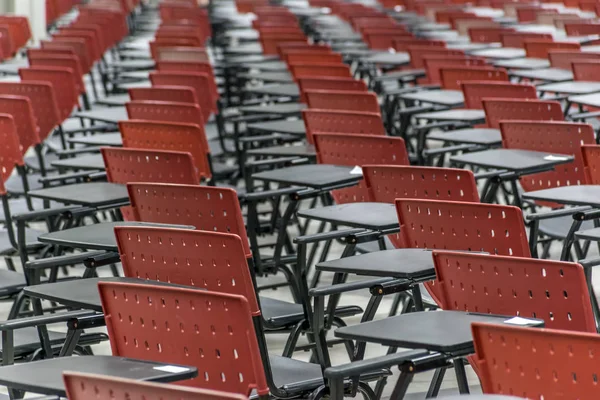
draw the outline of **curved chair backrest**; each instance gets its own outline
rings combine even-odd
[[[108,182],[124,184],[132,182],[156,182],[190,184],[198,184],[200,180],[197,173],[191,153],[151,150],[116,148],[108,148],[104,147],[101,151],[106,169]]]
[[[197,99],[203,115],[204,121],[208,121],[212,112],[216,112],[216,99],[212,96],[208,75],[203,73],[181,72],[157,72],[149,74],[153,86],[176,86],[189,87],[195,90]]]
[[[584,23],[570,22],[564,24],[564,28],[565,32],[568,36],[579,36],[596,35],[600,34],[600,23]]]
[[[27,97],[23,96],[5,95],[0,95],[0,108],[3,114],[8,114],[13,118],[16,128],[19,141],[21,154],[25,155],[30,148],[41,143],[33,112],[31,105],[31,100]]]
[[[573,331],[596,332],[595,322],[583,267],[576,263],[526,258],[446,251],[433,251],[433,257],[436,271],[438,291],[441,295],[441,307],[446,310],[452,310],[543,319],[547,328]]]
[[[352,134],[326,134],[316,133],[314,137],[318,163],[345,166],[359,166],[371,164],[409,165],[409,160],[404,140],[398,137]],[[352,202],[369,201],[369,194],[366,186],[362,180],[358,185],[349,188],[334,190],[332,194],[337,204]]]
[[[31,67],[58,67],[72,70],[74,75],[76,86],[76,91],[77,95],[85,93],[85,87],[83,81],[83,75],[80,64],[79,59],[74,55],[53,54],[47,55],[33,55],[36,53],[28,53],[29,63]]]
[[[201,47],[180,47],[174,46],[170,47],[166,46],[159,46],[156,50],[156,62],[167,62],[171,61],[174,62],[209,62],[210,59],[205,48]]]
[[[204,126],[204,119],[202,111],[197,104],[153,101],[133,101],[126,104],[129,119],[157,121],[168,122],[197,124],[195,125]]]
[[[521,177],[520,182],[525,192],[563,186],[584,184],[586,180],[581,145],[596,144],[593,126],[588,124],[568,122],[558,122],[510,120],[500,122],[500,129],[502,134],[503,148],[538,151],[558,155],[565,155],[574,156],[573,162],[555,166],[555,170]]]
[[[6,195],[7,192],[4,184],[10,177],[16,166],[24,166],[24,161],[16,125],[13,116],[2,112],[0,115],[0,195]],[[0,96],[0,102],[2,100]]]
[[[391,48],[395,48],[395,43],[397,39],[410,38],[415,38],[410,32],[402,31],[396,31],[394,32],[385,33],[383,32],[377,32],[365,33],[364,36],[365,41],[370,49],[377,50],[387,50]]]
[[[43,82],[44,81],[51,83],[54,90],[53,90],[57,105],[61,122],[65,120],[70,116],[74,109],[79,104],[78,99],[80,93],[77,86],[77,80],[73,70],[69,68],[46,66],[41,66],[37,67],[31,67],[19,70],[19,75],[24,82],[33,81]]]
[[[405,37],[395,38],[393,42],[393,47],[396,51],[400,51],[407,52],[410,47],[419,47],[436,48],[441,50],[445,50],[446,42],[439,40]],[[413,60],[411,57],[411,65],[413,65]]]
[[[312,109],[364,112],[380,113],[380,108],[376,94],[369,92],[343,91],[307,90],[305,93],[308,107]]]
[[[423,61],[426,72],[427,80],[428,83],[437,84],[441,83],[441,75],[440,70],[443,68],[465,66],[485,66],[487,62],[484,58],[473,57],[460,55],[456,56],[427,55],[423,57]]]
[[[297,79],[297,83],[300,90],[302,102],[306,102],[304,93],[308,90],[344,91],[359,92],[368,92],[368,87],[364,81],[351,78],[333,77],[305,77]]]
[[[192,88],[176,86],[155,86],[150,88],[131,88],[128,90],[131,101],[154,101],[165,102],[186,103],[197,104],[196,92]]]
[[[524,48],[524,44],[526,40],[552,40],[553,38],[551,34],[531,32],[508,32],[501,34],[501,42],[503,47],[520,48]]]
[[[575,81],[589,81],[596,82],[600,81],[600,78],[597,73],[600,65],[600,60],[579,60],[572,62],[572,68]]]
[[[586,183],[589,184],[596,185],[600,184],[600,146],[596,145],[582,145],[581,148],[583,156],[584,163],[586,175]]]
[[[189,388],[161,383],[146,382],[103,375],[66,372],[63,375],[68,400],[84,400],[92,398],[99,400],[127,399],[136,400],[143,399],[148,400],[171,399],[202,400],[248,400],[247,396],[225,392],[205,389]]]
[[[129,183],[127,187],[135,219],[139,221],[181,225],[191,225],[200,230],[235,234],[241,238],[246,257],[252,257],[249,245],[239,200],[235,189],[194,185],[147,183]]]
[[[341,54],[337,53],[324,53],[321,51],[317,51],[305,50],[303,51],[297,50],[295,51],[290,51],[285,54],[285,61],[289,64],[307,64],[320,63],[343,64],[343,58]]]
[[[214,72],[212,66],[209,62],[173,61],[156,61],[156,67],[159,72],[195,72],[208,75],[208,83],[213,101],[216,103],[219,97],[218,89],[215,78]]]
[[[33,82],[0,82],[0,95],[17,96],[23,96],[29,98],[34,117],[34,121],[37,127],[39,139],[44,140],[54,129],[61,121],[53,86],[50,82],[44,81],[37,81]],[[15,118],[15,123],[19,126],[21,122]],[[0,110],[5,110],[1,107]]]
[[[416,68],[424,68],[424,57],[428,55],[449,56],[465,56],[464,51],[460,50],[451,49],[447,49],[442,46],[423,45],[419,42],[415,42],[418,44],[408,46],[407,50],[410,56],[411,67]]]
[[[335,63],[336,64],[320,63],[303,63],[299,64],[290,64],[289,68],[295,80],[304,77],[339,77],[352,78],[352,73],[348,65]]]
[[[563,121],[564,118],[560,103],[556,101],[538,100],[533,99],[529,100],[525,99],[521,100],[486,98],[482,100],[485,113],[487,126],[491,128],[500,128],[500,121],[517,119],[521,120],[544,121]]]
[[[312,109],[302,110],[302,114],[306,129],[306,136],[309,143],[314,143],[313,136],[314,133],[328,133],[378,135],[385,136],[386,132],[381,116],[377,113],[327,110]]]
[[[521,84],[506,82],[481,82],[473,81],[471,82],[465,82],[461,84],[464,97],[465,108],[472,109],[483,109],[483,99],[489,97],[492,93],[495,98],[518,99],[537,99],[537,92],[535,86],[528,84]]]
[[[171,123],[142,120],[128,120],[119,122],[119,130],[123,139],[123,147],[127,148],[186,152],[190,153],[194,161],[199,176],[209,181],[212,177],[211,165],[209,159],[210,151],[204,128],[198,125],[183,123]]]
[[[505,27],[495,26],[474,26],[469,28],[468,29],[468,34],[471,41],[475,43],[498,43],[502,41],[503,34],[510,32],[514,32],[514,30]],[[489,24],[489,21],[484,23]]]
[[[505,70],[498,69],[493,67],[479,66],[464,66],[460,67],[445,67],[440,69],[441,83],[443,89],[450,90],[461,90],[461,83],[467,81],[504,81],[508,82],[508,76]]]
[[[524,48],[526,52],[527,57],[536,58],[541,58],[546,59],[550,50],[557,49],[571,50],[575,51],[580,49],[580,44],[573,42],[555,42],[553,41],[529,39],[524,41]]]
[[[98,287],[114,356],[150,360],[178,365],[192,365],[198,369],[198,376],[194,379],[178,382],[183,385],[249,395],[255,389],[259,395],[268,395],[269,391],[265,376],[248,300],[244,296],[213,292],[191,288],[185,288],[133,283],[101,282]],[[154,325],[161,329],[152,329]]]
[[[477,361],[483,392],[490,394],[518,394],[519,397],[552,399],[558,393],[568,393],[572,398],[591,399],[600,396],[600,385],[596,384],[600,373],[596,357],[600,352],[600,336],[596,333],[585,333],[546,329],[535,329],[504,324],[494,325],[490,324],[474,323],[472,329]]]
[[[551,66],[555,68],[559,68],[567,70],[573,70],[573,63],[577,61],[593,61],[597,60],[600,61],[600,53],[591,53],[578,51],[562,50],[549,50],[548,56]]]

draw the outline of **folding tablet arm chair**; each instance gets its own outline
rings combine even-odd
[[[185,103],[198,104],[195,89],[177,86],[154,86],[150,88],[130,88],[128,91],[131,101],[153,101],[166,102]]]
[[[574,156],[573,162],[557,166],[554,170],[520,177],[520,183],[523,190],[527,192],[565,186],[586,184],[586,178],[581,145],[593,145],[595,141],[592,125],[560,121],[544,122],[512,120],[499,122],[504,148],[538,151],[553,154],[561,154]],[[550,207],[557,210],[530,215],[526,218],[533,223],[530,229],[530,241],[532,254],[536,255],[540,235],[546,239],[542,239],[543,250],[539,258],[547,258],[552,240],[571,240],[570,231],[573,221],[572,216],[582,208],[573,208],[570,213],[560,204],[541,202],[540,206]],[[589,241],[585,246],[581,247],[578,242],[573,242],[577,260],[584,258],[589,246]],[[593,228],[593,223],[586,223],[582,228],[587,229]],[[534,211],[536,204],[530,204]]]
[[[115,398],[148,399],[172,399],[205,400],[248,400],[247,396],[230,392],[186,387],[178,385],[171,385],[145,382],[122,378],[76,372],[64,372],[64,379],[68,400],[86,400],[92,396],[99,400],[110,400]]]
[[[308,107],[311,109],[334,110],[381,113],[377,97],[374,93],[366,92],[342,91],[334,91],[308,90],[304,92],[306,98]]]
[[[483,391],[490,394],[504,394],[513,393],[530,398],[555,398],[557,393],[566,393],[581,399],[594,399],[598,394],[598,386],[595,379],[598,373],[595,357],[600,351],[600,339],[596,333],[582,333],[548,329],[530,329],[504,325],[478,324],[472,326],[477,360]]]

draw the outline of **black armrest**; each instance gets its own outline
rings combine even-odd
[[[394,281],[397,279],[385,277],[387,278],[380,278],[348,283],[344,283],[340,284],[323,287],[313,288],[309,290],[309,296],[314,297],[320,297],[334,295],[352,291],[364,289],[371,288],[375,286]],[[404,279],[403,282],[407,282]]]
[[[92,254],[88,253],[88,257],[83,260],[84,265],[88,268],[96,268],[117,263],[120,262],[120,254],[117,252],[106,252],[98,254]]]
[[[89,252],[77,254],[72,254],[40,259],[29,261],[25,264],[25,269],[42,269],[82,263],[91,257],[93,257],[107,253],[104,251],[95,251],[93,252]]]
[[[365,229],[357,228],[352,229],[338,230],[309,235],[299,236],[293,239],[294,243],[301,244],[305,244],[328,240],[338,239],[342,239],[347,237],[351,235],[356,235],[365,232]]]
[[[19,221],[23,221],[27,222],[31,221],[40,220],[45,218],[54,216],[80,208],[79,206],[67,206],[65,207],[54,208],[48,209],[28,212],[20,214],[13,215],[13,220],[17,222]]]
[[[91,173],[90,171],[83,171],[79,172],[57,175],[45,177],[42,177],[37,180],[45,186],[51,183],[65,181],[70,180],[81,179],[88,180]]]
[[[80,317],[71,318],[67,323],[67,327],[70,329],[77,329],[79,330],[105,326],[106,324],[104,315],[100,313],[92,314]]]
[[[573,214],[573,219],[575,220],[584,221],[598,219],[600,218],[600,209],[589,209],[591,210],[584,211],[580,211]]]
[[[458,151],[465,151],[481,149],[485,149],[486,148],[481,146],[470,144],[456,144],[458,145],[447,146],[434,149],[428,149],[423,151],[424,156],[433,156],[446,153]]]
[[[107,177],[107,175],[106,171],[100,171],[102,172],[98,172],[90,173],[88,177],[88,181],[106,181]]]
[[[0,322],[0,331],[8,331],[25,328],[41,326],[55,323],[66,322],[72,319],[97,314],[93,311],[85,311],[80,310],[76,311],[71,311],[63,313],[42,315],[8,320]]]
[[[363,360],[354,361],[350,363],[331,367],[325,369],[324,374],[325,378],[330,379],[337,379],[357,376],[364,373],[384,368],[388,368],[411,361],[415,358],[420,358],[431,353],[427,350],[411,350],[400,352]]]
[[[588,206],[577,206],[579,207],[566,208],[540,213],[530,214],[526,216],[526,219],[530,221],[536,221],[543,220],[565,216],[578,214],[579,213],[584,213],[585,211],[592,210],[592,207]]]
[[[56,155],[60,158],[65,158],[73,155],[77,155],[87,153],[95,153],[100,152],[101,147],[103,146],[89,146],[91,147],[87,147],[67,150],[62,150],[56,151]]]

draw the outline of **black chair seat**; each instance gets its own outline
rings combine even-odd
[[[6,298],[14,296],[18,294],[27,284],[23,273],[6,269],[0,269],[0,298]],[[1,348],[1,342],[0,345]]]
[[[40,243],[37,239],[39,235],[43,234],[43,232],[38,231],[31,229],[26,228],[25,232],[26,238],[26,245],[29,250],[35,250],[44,246],[44,244]],[[10,241],[8,231],[6,230],[0,230],[0,255],[5,255],[13,253],[15,250]],[[16,227],[15,229],[15,235],[16,233]]]
[[[362,228],[380,231],[394,228],[399,226],[397,214],[394,204],[369,202],[360,202],[358,203],[350,203],[310,209],[298,211],[298,216],[305,218],[334,223],[334,224],[356,228]]]
[[[261,296],[260,301],[262,314],[265,321],[266,328],[271,329],[278,329],[297,324],[305,318],[303,309],[301,304],[298,304]],[[339,317],[346,317],[356,315],[362,313],[363,311],[359,306],[341,306],[336,309],[335,315]]]
[[[542,220],[539,221],[539,232],[554,239],[561,240],[565,239],[572,224],[573,220],[571,215],[566,216]],[[594,228],[593,221],[584,221],[580,228],[583,232],[583,230],[589,230]]]

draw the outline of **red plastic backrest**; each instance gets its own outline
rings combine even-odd
[[[193,88],[195,90],[199,105],[203,115],[204,121],[208,121],[212,112],[216,112],[216,100],[212,97],[208,74],[187,72],[157,72],[149,74],[152,85],[161,86],[180,86]]]
[[[306,129],[306,136],[309,143],[313,144],[313,134],[315,133],[366,134],[384,136],[386,133],[381,116],[377,113],[373,113],[357,112],[310,109],[308,110],[303,110],[302,114]]]
[[[281,33],[270,35],[264,34],[260,36],[260,41],[263,51],[263,53],[269,55],[273,54],[277,54],[278,46],[280,43],[289,42],[308,42],[304,32],[298,32],[296,33]]]
[[[575,51],[580,49],[580,44],[573,42],[556,42],[544,40],[533,40],[529,39],[524,41],[524,48],[526,52],[527,57],[536,58],[541,58],[546,59],[548,56],[548,52],[553,49],[558,49],[571,50]]]
[[[165,282],[243,296],[247,299],[253,316],[261,315],[254,289],[251,273],[240,237],[234,234],[198,230],[149,227],[130,227],[123,226],[114,228],[124,273],[126,277]]]
[[[352,134],[330,134],[318,133],[314,135],[314,139],[318,162],[322,164],[329,164],[343,166],[359,166],[371,164],[409,165],[409,160],[404,140],[398,137]],[[362,180],[358,185],[349,188],[334,190],[332,194],[337,204],[364,201],[369,201],[369,194],[366,186]]]
[[[28,57],[30,66],[33,67],[55,67],[69,69],[73,71],[77,95],[85,93],[85,88],[79,60],[75,55],[64,55],[56,54],[35,56],[35,53],[29,53]]]
[[[16,165],[17,166],[23,166],[24,162],[20,147],[19,138],[14,120],[14,118],[9,114],[2,113],[0,116],[0,195],[5,195],[6,191],[4,184],[10,177]]]
[[[434,251],[433,255],[442,309],[512,316],[516,315],[526,318],[532,317],[544,320],[547,328],[579,331],[596,332],[595,322],[583,267],[575,263],[527,258],[499,256],[456,252]]]
[[[296,80],[303,77],[339,77],[352,78],[352,73],[349,66],[341,64],[313,63],[311,64],[290,64],[289,67],[292,75]]]
[[[62,41],[58,42],[50,42],[42,41],[41,46],[43,50],[51,50],[72,51],[78,58],[80,63],[81,69],[84,74],[89,74],[91,66],[86,54],[83,54],[81,47],[76,44],[66,42]]]
[[[520,179],[522,187],[526,191],[540,190],[554,187],[584,184],[585,178],[583,156],[581,150],[581,145],[588,144],[595,144],[594,128],[588,124],[568,122],[524,121],[512,120],[500,122],[500,127],[504,148],[513,149],[520,149],[575,156],[573,162],[557,165],[554,170],[525,176]]]
[[[93,64],[101,58],[102,54],[101,50],[98,46],[98,43],[95,36],[92,32],[87,32],[81,31],[77,32],[63,31],[59,31],[54,34],[52,38],[53,40],[76,39],[83,40],[86,46],[88,59]]]
[[[564,24],[565,33],[569,36],[578,36],[595,35],[600,34],[600,23],[584,23],[570,22]]]
[[[583,154],[583,158],[585,167],[587,184],[597,185],[600,184],[600,146],[596,145],[582,145],[581,149]]]
[[[444,49],[446,46],[446,42],[439,40],[428,39],[418,38],[402,37],[394,39],[393,43],[393,47],[396,51],[400,51],[407,52],[409,48],[413,46],[420,47],[431,47],[439,49]],[[411,59],[411,65],[413,62],[412,57]]]
[[[195,124],[200,126],[204,126],[204,120],[202,112],[198,104],[151,101],[133,101],[126,104],[129,119],[145,120],[180,123],[186,123]]]
[[[65,372],[63,375],[67,396],[71,400],[84,400],[92,398],[99,400],[127,399],[136,400],[142,399],[149,400],[171,399],[202,400],[244,400],[248,398],[242,395],[206,389],[188,388],[176,385],[160,383],[145,382],[137,380],[93,374],[87,374],[71,372]]]
[[[427,55],[452,56],[465,56],[464,51],[451,49],[440,48],[436,46],[429,46],[416,45],[412,46],[408,46],[407,50],[410,56],[411,64],[412,68],[424,68],[424,57]]]
[[[398,31],[393,33],[369,33],[365,35],[365,41],[370,49],[379,50],[386,50],[391,48],[395,48],[395,43],[397,39],[410,38],[415,38],[411,33]]]
[[[505,82],[465,82],[461,84],[465,102],[465,108],[472,109],[483,109],[483,99],[489,97],[492,93],[495,98],[520,99],[537,99],[537,92],[535,86],[528,84],[520,84]]]
[[[80,59],[80,60],[84,73],[90,73],[94,61],[91,57],[90,50],[85,40],[84,39],[65,37],[59,37],[53,39],[52,43],[63,44],[73,49]]]
[[[501,42],[503,47],[520,48],[524,48],[524,42],[527,40],[547,40],[551,41],[553,37],[549,34],[530,32],[506,32],[501,35]]]
[[[577,81],[591,81],[596,82],[600,81],[600,77],[598,75],[598,68],[600,65],[600,60],[586,60],[582,61],[576,61],[572,62],[572,67],[574,79]]]
[[[0,82],[0,95],[19,96],[24,96],[29,98],[30,100],[38,135],[41,140],[44,140],[54,129],[61,122],[53,85],[47,81],[33,81],[29,82]],[[17,126],[21,123],[18,119],[14,119]]]
[[[309,108],[314,109],[350,111],[380,113],[380,108],[377,97],[374,93],[370,92],[336,91],[307,90],[305,94]]]
[[[521,257],[530,257],[530,253],[523,221],[522,211],[518,207],[492,204],[416,199],[396,199],[396,206],[402,231],[409,247],[415,248],[480,251],[494,254]]]
[[[428,83],[437,84],[441,84],[441,75],[440,70],[443,68],[463,66],[485,66],[487,63],[484,58],[471,57],[462,55],[454,56],[447,55],[443,56],[437,55],[427,55],[423,57],[423,61],[426,72],[427,80]]]
[[[286,53],[285,57],[285,61],[289,64],[309,64],[320,63],[343,64],[343,58],[341,54],[337,53],[324,53],[321,51],[313,52],[315,51],[306,50],[308,51],[291,51]]]
[[[104,147],[101,151],[106,169],[108,182],[126,184],[132,182],[158,182],[167,183],[198,184],[200,180],[197,173],[193,159],[190,153],[152,150],[117,148],[108,148]]]
[[[169,61],[158,61],[156,65],[157,70],[161,72],[196,72],[207,75],[212,98],[212,101],[216,103],[218,101],[219,95],[214,73],[212,66],[209,62]]]
[[[137,148],[142,149],[187,152],[191,154],[195,163],[197,171],[200,177],[207,180],[211,179],[212,173],[208,157],[210,153],[206,136],[203,127],[195,124],[173,123],[166,123],[153,121],[139,120],[129,120],[119,122],[119,128],[123,141],[123,146],[127,148]]]
[[[493,67],[477,66],[464,66],[462,67],[445,67],[440,69],[442,88],[448,90],[460,90],[461,86],[461,82],[470,81],[508,81],[508,76],[505,70],[497,69]]]
[[[555,101],[537,100],[514,100],[506,99],[484,98],[483,103],[483,109],[485,110],[487,126],[491,128],[499,128],[500,121],[505,120],[513,120],[517,119],[521,120],[548,121],[564,121],[563,113],[559,102]]]
[[[143,183],[128,184],[129,196],[136,221],[186,225],[193,225],[199,230],[211,231],[236,234],[241,238],[246,257],[252,256],[240,205],[237,194],[234,189],[194,185]]]
[[[573,62],[578,61],[593,61],[597,60],[600,61],[600,54],[596,53],[592,53],[576,51],[558,50],[551,50],[548,54],[549,59],[552,67],[559,68],[567,70],[571,70]]]
[[[243,296],[205,291],[194,288],[167,287],[132,283],[102,282],[98,285],[107,327],[111,341],[112,355],[174,364],[195,366],[198,370],[198,378],[179,382],[180,384],[249,395],[254,388],[261,396],[269,393],[248,301]]]
[[[40,139],[38,133],[38,129],[35,122],[35,117],[31,106],[31,102],[29,98],[24,96],[4,95],[0,95],[0,109],[2,113],[11,115],[15,123],[19,140],[21,154],[25,155],[29,148],[40,143]]]
[[[474,27],[470,27],[468,30],[469,36],[472,42],[477,43],[494,43],[501,42],[503,34],[510,32],[513,32],[513,30],[509,28],[492,26],[493,27],[483,27],[478,26]]]
[[[600,395],[600,387],[597,383],[599,374],[597,356],[600,352],[600,336],[596,333],[584,333],[545,329],[536,329],[512,326],[507,324],[499,325],[473,323],[472,328],[478,368],[481,372],[479,377],[485,394],[514,394],[525,398],[554,400],[559,399],[566,393],[570,398],[585,399],[592,399]]]
[[[340,91],[350,91],[354,92],[358,91],[367,92],[368,88],[364,81],[351,78],[328,77],[324,78],[318,77],[304,77],[297,79],[297,83],[300,90],[302,102],[306,102],[304,92],[308,90],[317,90]]]
[[[209,62],[210,60],[205,48],[199,47],[196,48],[192,47],[181,47],[159,46],[156,50],[156,62]]]
[[[57,117],[60,122],[64,121],[70,116],[74,109],[79,103],[78,101],[79,93],[76,82],[76,78],[72,69],[60,67],[45,66],[39,67],[31,67],[19,70],[19,74],[22,80],[26,82],[31,81],[48,82],[52,85],[58,113]]]
[[[149,88],[131,88],[128,90],[131,101],[154,101],[165,102],[186,103],[197,104],[196,93],[192,88],[173,86],[156,86]]]

